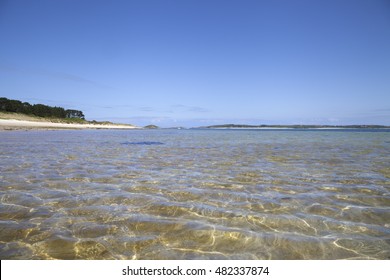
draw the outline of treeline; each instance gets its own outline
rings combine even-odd
[[[22,102],[18,100],[13,100],[2,97],[0,99],[0,111],[20,113],[42,117],[67,118],[73,118],[86,119],[82,111],[69,109],[65,109],[61,107],[54,107],[41,104],[35,104],[31,105],[30,103],[26,102]]]

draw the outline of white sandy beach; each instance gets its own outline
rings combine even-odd
[[[139,127],[130,125],[112,124],[77,124],[59,123],[44,121],[31,121],[11,119],[0,119],[0,130],[28,129],[134,129]]]

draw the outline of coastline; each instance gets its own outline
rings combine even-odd
[[[56,129],[135,129],[140,128],[132,125],[118,124],[93,124],[89,123],[85,124],[67,123],[58,123],[46,121],[37,121],[9,119],[0,119],[0,131],[9,130],[14,130],[49,129],[47,130]]]
[[[269,129],[271,130],[275,130],[282,129],[280,130],[293,129],[297,129],[304,130],[308,129],[313,130],[328,130],[351,129],[390,129],[390,126],[380,125],[263,125],[259,126],[253,125],[242,125],[228,124],[226,125],[216,125],[201,127],[198,129],[215,129],[222,130],[220,129],[229,130],[229,129],[236,130],[252,130],[250,129],[257,130],[265,130]]]

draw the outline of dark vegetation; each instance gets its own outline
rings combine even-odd
[[[85,117],[82,111],[70,109],[65,109],[61,107],[54,107],[41,104],[35,104],[31,105],[30,103],[17,100],[8,99],[4,97],[0,97],[0,111],[7,112],[18,113],[40,117],[50,118],[71,119],[77,119],[84,120]]]
[[[146,129],[158,129],[159,127],[155,125],[148,125],[143,127]]]

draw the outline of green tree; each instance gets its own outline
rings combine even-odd
[[[67,110],[66,111],[66,117],[69,118],[76,118],[85,119],[85,117],[82,111],[70,109],[69,109]]]

